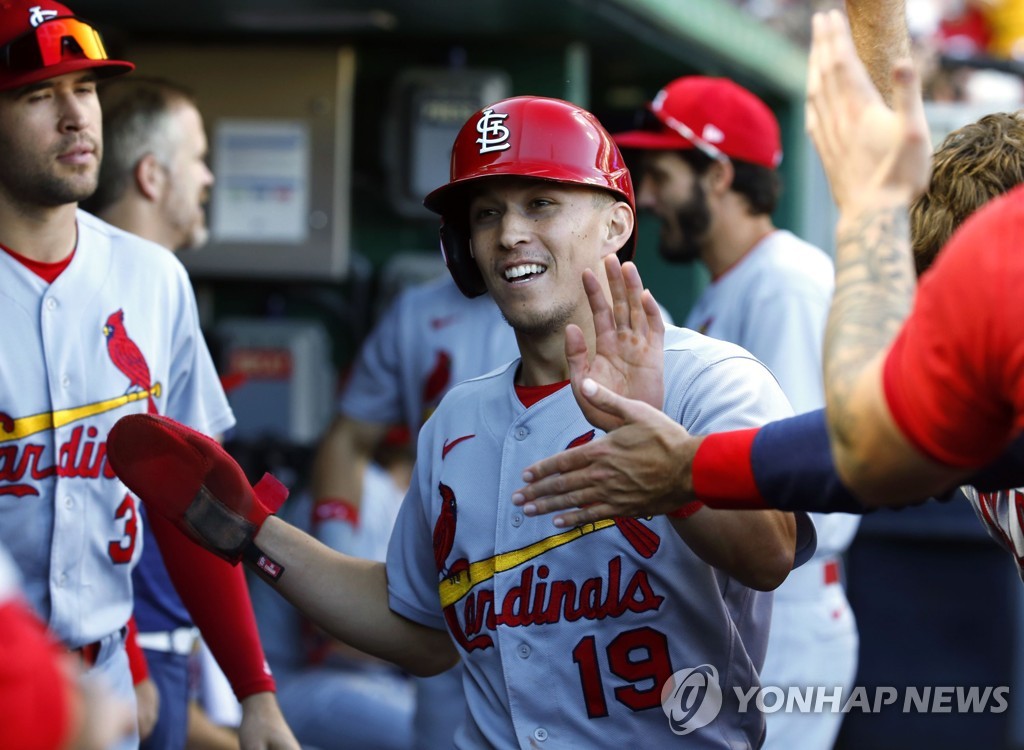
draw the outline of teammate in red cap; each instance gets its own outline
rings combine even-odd
[[[161,247],[109,226],[76,206],[95,190],[103,145],[97,79],[131,71],[132,63],[109,59],[98,31],[65,6],[48,0],[10,0],[0,3],[0,261],[3,294],[0,298],[0,348],[18,356],[0,370],[0,444],[5,458],[0,475],[0,539],[20,569],[27,600],[53,633],[93,677],[105,679],[116,693],[134,702],[123,642],[132,606],[131,573],[140,553],[140,531],[135,499],[114,475],[106,459],[105,437],[119,416],[152,409],[214,434],[234,423],[200,331],[194,296],[183,266]],[[167,524],[152,524],[172,573],[197,622],[217,635],[210,640],[252,711],[241,736],[244,748],[297,748],[269,695],[275,684],[265,665],[243,577],[236,570],[182,540]],[[131,353],[131,362],[118,360],[107,343],[115,335]],[[30,746],[12,739],[5,747]],[[123,746],[138,746],[133,736]]]
[[[194,538],[232,560],[246,559],[307,615],[338,638],[416,673],[436,672],[463,658],[467,713],[456,735],[456,747],[618,747],[637,741],[667,748],[683,734],[707,748],[757,747],[765,730],[760,712],[741,712],[735,688],[754,688],[765,649],[769,593],[813,547],[808,519],[772,512],[747,515],[692,507],[672,518],[621,519],[554,533],[547,521],[527,518],[509,502],[524,466],[555,449],[588,442],[599,434],[578,406],[567,381],[571,361],[606,380],[629,370],[633,379],[618,386],[665,409],[691,429],[758,423],[791,410],[769,370],[739,347],[665,324],[631,262],[635,239],[634,197],[629,174],[612,139],[591,114],[567,101],[518,96],[495,104],[471,116],[453,144],[451,181],[428,196],[425,204],[442,216],[442,242],[449,269],[465,295],[489,292],[514,330],[522,358],[451,389],[420,432],[414,479],[395,526],[385,564],[362,561],[332,551],[271,515],[272,484],[249,490],[243,474],[214,442],[159,416],[133,414],[116,424],[107,446],[114,469],[157,512],[164,513]],[[705,701],[688,700],[697,681],[707,688]],[[651,372],[629,367],[650,352]],[[598,354],[584,365],[588,343]]]
[[[822,342],[833,289],[834,268],[826,252],[775,226],[772,218],[782,187],[776,169],[783,158],[779,124],[770,108],[752,92],[725,77],[685,76],[667,83],[647,106],[644,127],[612,136],[628,158],[634,157],[638,207],[654,214],[661,224],[660,254],[668,263],[703,263],[712,278],[690,309],[685,327],[741,346],[770,368],[797,413],[808,412],[825,404],[821,374]],[[775,591],[767,656],[760,676],[764,685],[828,685],[849,690],[857,669],[858,633],[840,578],[840,558],[855,535],[861,517],[847,514],[814,515],[818,546],[814,556]],[[806,750],[831,750],[839,733],[842,712],[803,713],[779,711],[768,714],[765,750],[786,750],[797,745]]]

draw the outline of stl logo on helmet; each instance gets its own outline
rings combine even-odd
[[[34,6],[29,9],[30,17],[29,21],[33,28],[37,27],[46,21],[56,17],[58,14],[58,10],[45,10],[40,6]]]
[[[508,117],[508,113],[495,113],[492,108],[483,111],[476,125],[476,131],[482,135],[475,141],[481,145],[479,152],[481,154],[496,151],[502,151],[508,149],[512,145],[508,143],[510,132],[504,124],[504,120]]]

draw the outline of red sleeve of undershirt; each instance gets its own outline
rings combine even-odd
[[[943,464],[958,467],[976,467],[995,459],[1022,425],[1024,394],[1024,308],[1017,299],[1024,287],[1024,195],[1019,188],[979,210],[955,234],[933,268],[923,276],[912,311],[888,353],[883,367],[883,386],[888,407],[898,428],[922,453]]]
[[[67,746],[74,727],[76,688],[71,673],[61,662],[66,656],[58,645],[48,634],[42,624],[20,600],[9,600],[0,605],[0,736],[3,747],[39,750],[55,750]]]
[[[149,677],[148,663],[144,654],[137,641],[137,626],[133,616],[129,620],[127,626],[128,630],[125,642],[125,646],[129,664],[130,671],[132,676],[133,685],[137,685]]]
[[[169,574],[179,594],[221,669],[229,681],[239,701],[255,693],[275,690],[275,683],[265,659],[259,637],[243,568],[231,565],[194,543],[163,517],[153,513],[148,517]]]

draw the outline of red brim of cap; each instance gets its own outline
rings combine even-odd
[[[101,78],[107,78],[131,72],[135,67],[133,63],[117,60],[95,60],[84,58],[64,60],[54,65],[43,67],[17,74],[10,74],[5,71],[0,71],[0,91],[15,89],[66,74],[91,69],[95,71],[97,76]]]
[[[612,135],[613,140],[620,148],[627,149],[656,150],[668,150],[691,149],[695,147],[692,143],[673,131],[667,129],[662,131],[640,130],[628,131]]]

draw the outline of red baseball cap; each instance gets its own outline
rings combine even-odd
[[[657,150],[700,149],[713,158],[722,153],[728,157],[774,169],[783,160],[779,124],[769,107],[750,91],[728,79],[699,76],[687,76],[676,79],[663,88],[648,106],[657,121],[655,128],[630,131],[613,135],[614,140],[622,148]]]
[[[12,89],[80,70],[94,69],[100,77],[109,77],[126,73],[135,68],[131,62],[109,59],[99,33],[91,24],[76,17],[68,7],[51,0],[0,0],[0,91]]]

